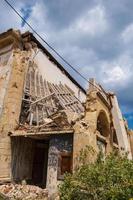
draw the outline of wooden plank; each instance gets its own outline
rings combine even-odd
[[[12,133],[11,137],[21,136],[25,136],[23,137],[27,136],[31,136],[44,135],[45,138],[46,135],[57,134],[63,134],[70,133],[70,134],[74,132],[74,130],[69,128],[65,128],[61,130],[57,128],[57,130],[51,130],[51,128],[48,128],[46,129],[42,132],[36,132],[38,133],[34,132],[27,132],[23,133],[19,131],[20,132],[15,131],[17,132]]]
[[[40,84],[40,90],[41,98],[45,97],[43,96],[44,92],[43,81],[42,75],[41,74],[39,78]],[[44,101],[40,101],[43,103],[42,110],[42,120],[45,118],[46,114],[44,107],[45,106]]]
[[[26,76],[26,80],[24,92],[25,94],[29,95],[29,98],[24,98],[25,96],[23,97],[23,101],[27,103],[29,103],[30,107],[29,112],[30,110],[30,117],[28,121],[31,127],[35,121],[37,126],[38,126],[43,123],[43,119],[50,116],[61,108],[72,111],[73,112],[79,112],[77,113],[83,112],[84,109],[80,101],[75,97],[74,93],[67,85],[59,84],[54,84],[42,79],[44,78],[40,75],[38,69],[35,64],[34,62],[31,67],[31,65],[30,65]]]
[[[50,101],[52,108],[51,112],[54,112],[55,108],[54,110],[55,106],[55,104],[53,98],[51,96]],[[48,81],[47,83],[49,94],[53,91],[52,90],[50,86],[50,83]]]
[[[44,100],[48,99],[55,94],[54,93],[54,92],[50,94],[41,98],[42,99],[38,99],[30,104],[32,104],[32,105]]]
[[[79,112],[79,113],[84,111],[84,109],[81,103],[78,98],[76,98],[74,94],[72,93],[70,88],[69,87],[65,85],[64,88],[65,86],[66,91],[70,92],[71,94],[71,100],[76,101],[77,100],[77,102],[76,109],[77,107],[76,111]]]
[[[68,110],[69,109],[75,112],[76,111],[75,108],[70,102],[72,102],[71,97],[70,99],[71,93],[70,94],[60,82],[60,87],[61,87],[64,94],[65,94],[64,97],[66,100],[66,104],[64,104],[68,106]]]
[[[60,91],[57,85],[55,84],[53,84],[54,87],[57,95],[59,98],[61,103],[63,104],[64,108],[68,108],[65,106],[65,101],[62,97],[60,93]]]
[[[35,93],[35,99],[37,99],[37,83],[38,85],[37,80],[38,82],[37,77],[38,70],[36,68],[35,72],[34,81],[35,85],[34,83]],[[38,109],[38,105],[36,105],[35,108],[35,117],[37,125],[38,127],[39,123],[39,118],[38,113],[39,115]]]
[[[34,69],[31,69],[31,96],[34,97],[35,97],[35,73]]]
[[[37,70],[35,70],[34,75],[34,86],[35,96],[37,99]]]
[[[33,113],[31,113],[30,116],[30,126],[32,126],[33,117]]]
[[[62,84],[60,84],[60,88],[61,86],[63,90],[66,94],[66,99],[67,97],[68,101],[70,104],[69,103],[69,107],[71,108],[71,110],[75,112],[77,108],[74,106],[72,106],[74,105],[70,103],[70,102],[74,102],[73,101],[71,97],[71,93],[68,91],[66,89]]]
[[[48,95],[49,95],[47,87],[47,82],[44,78],[44,88],[45,96]],[[47,116],[50,115],[50,112],[48,108],[49,106],[49,102],[47,101],[45,101],[47,108],[45,107],[46,112]]]
[[[54,93],[55,93],[56,97],[59,101],[62,107],[65,108],[65,105],[61,98],[59,93],[54,84],[50,83],[50,86]]]
[[[41,90],[40,85],[40,79],[38,70],[37,69],[36,76],[36,87],[37,99],[41,97],[41,93],[40,88]]]

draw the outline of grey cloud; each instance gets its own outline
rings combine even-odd
[[[128,30],[125,37],[130,38],[128,42],[124,41],[122,35],[127,28],[133,23],[133,0],[72,0],[32,0],[34,1],[20,0],[16,1],[10,0],[16,7],[20,11],[24,6],[32,6],[32,12],[29,21],[36,30],[56,49],[77,69],[87,78],[94,77],[106,88],[110,90],[113,90],[117,93],[123,112],[129,112],[133,111],[133,94],[132,90],[133,82],[133,72],[132,68],[133,64],[133,37],[130,36],[133,34],[133,29],[129,32]],[[21,21],[16,16],[4,2],[5,1],[0,1],[0,32],[12,27],[18,29],[22,28],[20,26]],[[83,86],[87,87],[87,84],[74,72],[60,60],[69,71]],[[96,8],[100,8],[104,11],[98,15],[94,16],[94,18],[89,14],[86,18],[87,13],[95,9]],[[112,83],[109,76],[116,77]],[[76,22],[80,22],[80,18],[82,23],[77,26]],[[23,27],[23,31],[28,29],[27,27]],[[118,78],[114,73],[118,73]],[[118,66],[115,72],[114,68]]]
[[[86,10],[92,7],[96,4],[96,1],[94,0],[90,1],[86,0],[78,0],[74,1],[68,0],[54,0],[46,1],[48,0],[43,0],[44,4],[47,6],[48,12],[48,17],[51,22],[52,22],[53,26],[54,29],[59,30],[57,29],[62,29],[68,26],[77,18],[85,12],[86,12]]]

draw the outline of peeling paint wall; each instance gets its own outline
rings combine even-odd
[[[2,131],[4,133],[13,130],[18,126],[20,111],[21,111],[21,107],[23,92],[24,82],[25,78],[25,74],[27,70],[29,59],[29,57],[28,52],[25,52],[18,49],[13,52],[13,60],[11,66],[12,69],[9,81],[8,86],[4,100],[3,108],[3,112],[1,117],[0,126],[0,131]]]
[[[47,189],[49,190],[50,194],[53,194],[57,192],[57,185],[61,182],[58,179],[58,164],[60,152],[66,151],[68,152],[72,152],[73,146],[73,134],[65,134],[61,135],[58,135],[52,136],[50,141],[49,148],[48,164],[47,179]]]
[[[28,65],[28,55],[29,57],[28,52],[26,52],[22,51],[18,49],[13,51],[10,62],[10,66],[8,62],[7,68],[4,75],[8,72],[7,74],[8,80],[7,78],[5,82],[0,82],[0,90],[4,88],[5,88],[2,94],[4,95],[0,96],[1,102],[3,103],[2,106],[2,113],[0,119],[0,162],[1,160],[0,169],[0,180],[7,180],[11,179],[11,140],[9,136],[8,137],[9,132],[16,129],[18,125],[21,108],[22,99],[24,82],[25,75]],[[0,75],[2,75],[2,71],[1,69],[1,73]],[[2,68],[4,67],[2,64]]]

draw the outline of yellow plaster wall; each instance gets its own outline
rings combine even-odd
[[[85,117],[81,120],[77,122],[76,123],[74,127],[75,133],[74,131],[73,155],[73,165],[74,169],[77,165],[78,163],[78,161],[77,161],[80,155],[81,150],[84,149],[85,149],[86,146],[92,146],[97,155],[98,151],[97,140],[97,120],[98,116],[101,111],[105,112],[105,113],[107,117],[109,125],[111,122],[111,114],[109,109],[105,104],[98,96],[96,91],[91,91],[87,96],[87,98],[85,106],[86,108]],[[111,129],[109,135],[106,139],[107,145],[106,150],[107,154],[112,151],[111,136]],[[88,159],[93,160],[97,157],[95,156],[90,157],[90,154]]]
[[[23,92],[24,81],[25,75],[28,65],[28,58],[30,53],[16,49],[18,50],[14,50],[13,56],[12,69],[9,81],[8,86],[5,97],[2,115],[0,119],[0,180],[7,180],[11,178],[11,140],[9,136],[8,135],[10,131],[12,131],[17,128],[20,113],[21,109],[21,105]]]

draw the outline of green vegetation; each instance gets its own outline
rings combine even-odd
[[[9,198],[5,197],[4,196],[4,195],[0,193],[0,200],[9,200]]]
[[[0,200],[4,200],[2,196],[0,194]]]
[[[115,153],[113,153],[106,157],[104,161],[101,158],[101,156],[99,156],[95,163],[88,164],[84,163],[76,171],[73,175],[69,174],[66,174],[64,181],[59,187],[60,194],[61,198],[61,200],[128,200],[133,198],[133,161],[129,160],[128,160],[126,156],[121,157],[121,156]]]

